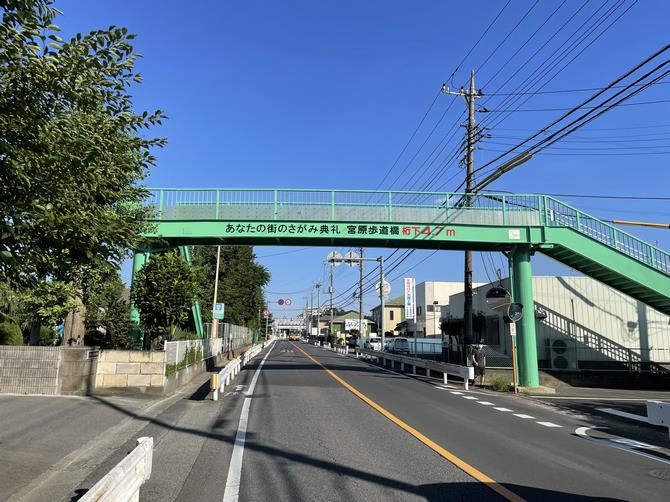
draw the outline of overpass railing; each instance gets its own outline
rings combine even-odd
[[[542,226],[571,228],[599,242],[667,274],[670,274],[670,254],[619,229],[550,196],[538,194],[513,194],[392,191],[285,189],[152,189],[145,203],[155,209],[155,221],[209,220],[262,220],[340,222],[446,224],[499,226]]]

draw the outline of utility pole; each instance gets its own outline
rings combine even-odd
[[[475,91],[475,81],[474,70],[472,70],[470,76],[469,89],[466,91],[463,87],[458,91],[452,91],[446,86],[442,86],[442,92],[449,94],[463,96],[468,106],[468,120],[466,128],[466,177],[465,181],[466,187],[466,195],[465,200],[466,208],[472,205],[472,193],[474,181],[473,177],[474,169],[474,147],[476,140],[475,103],[475,99],[481,97],[481,91]],[[466,347],[467,343],[473,343],[473,325],[472,310],[473,298],[472,275],[472,251],[466,249],[464,263],[464,329],[463,358],[467,359],[467,352]]]
[[[320,292],[321,282],[316,282],[315,286],[317,290],[317,320],[316,324],[317,332],[317,337],[321,336],[320,335]]]
[[[364,336],[363,329],[363,306],[364,304],[363,289],[364,263],[363,264],[364,254],[364,250],[361,246],[360,251],[360,257],[361,261],[359,263],[359,338]]]

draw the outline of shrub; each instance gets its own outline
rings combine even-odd
[[[0,345],[23,345],[23,336],[20,328],[17,322],[12,318],[0,312]]]
[[[494,391],[506,392],[511,390],[512,385],[506,377],[499,376],[492,380],[491,387]]]

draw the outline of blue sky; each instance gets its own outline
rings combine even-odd
[[[513,108],[503,97],[489,94],[512,91],[583,22],[613,10],[607,24],[631,7],[616,23],[571,63],[544,86],[544,91],[601,87],[667,43],[667,21],[670,17],[670,3],[663,1],[558,1],[511,0],[496,22],[450,79],[451,74],[508,0],[481,1],[473,15],[467,2],[331,1],[201,1],[197,2],[155,1],[84,2],[69,0],[55,4],[65,13],[57,21],[66,36],[110,25],[125,26],[135,33],[144,83],[133,90],[137,110],[163,108],[170,118],[156,133],[168,138],[168,146],[157,153],[158,164],[147,183],[152,187],[338,188],[375,189],[393,163],[445,80],[458,87],[466,82],[470,69],[477,69],[476,80],[486,96],[477,105],[491,110]],[[668,154],[650,153],[670,151],[669,102],[616,108],[573,135],[573,142],[562,143],[503,177],[489,188],[523,192],[668,196]],[[383,189],[413,189],[424,183],[415,174],[430,151],[446,136],[450,142],[443,158],[462,137],[462,128],[454,127],[465,107],[462,99],[441,94],[403,157],[382,185]],[[272,273],[268,299],[290,298],[300,306],[314,281],[326,279],[325,256],[331,249],[258,247],[255,252]],[[518,138],[524,138],[562,114],[558,111],[518,111],[508,114],[493,112],[476,114],[491,133],[474,155],[477,167]],[[414,252],[392,275],[392,297],[400,293],[403,274],[421,280],[462,280],[462,253]],[[601,218],[670,222],[669,201],[639,201],[566,199],[576,206]],[[519,107],[524,110],[567,108],[590,96],[591,92],[538,94]],[[454,190],[465,175],[456,163],[427,188],[431,190]],[[629,232],[670,249],[670,231],[627,228]],[[553,261],[538,255],[534,260],[535,274],[572,273]],[[335,273],[337,291],[344,292],[357,278],[358,270],[340,266]],[[657,85],[630,101],[653,101],[670,99],[670,85]],[[496,275],[488,258],[475,256],[475,281]],[[624,136],[640,140],[632,145],[657,148],[619,150],[616,141]],[[550,41],[552,34],[574,14],[573,21]],[[494,265],[506,269],[500,256],[493,256]],[[392,251],[370,250],[374,256]],[[432,136],[427,134],[443,115]],[[425,138],[427,143],[410,163]],[[375,305],[371,294],[365,304]],[[503,84],[517,68],[519,73]]]

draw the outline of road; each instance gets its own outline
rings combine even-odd
[[[218,501],[315,500],[626,500],[660,500],[670,487],[670,443],[662,430],[645,429],[646,447],[635,437],[622,438],[616,428],[606,430],[586,428],[594,423],[580,415],[530,400],[478,390],[465,391],[379,368],[362,361],[305,344],[280,341],[253,361],[238,377],[219,402],[203,399],[204,393],[177,401],[152,419],[80,484],[79,494],[112,468],[135,444],[134,438],[149,435],[155,440],[152,478],[142,487],[141,500]],[[109,404],[122,413],[133,414],[119,406]],[[246,426],[246,436],[239,434],[240,425]]]

